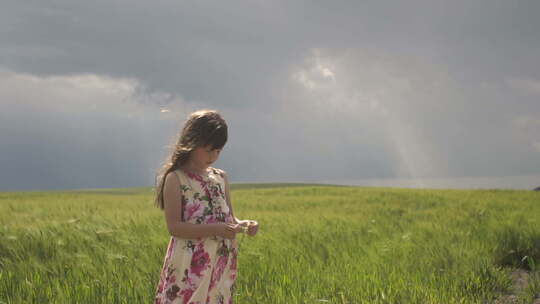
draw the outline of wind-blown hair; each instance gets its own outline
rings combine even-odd
[[[176,144],[173,148],[170,156],[163,166],[161,167],[156,176],[156,187],[155,206],[164,209],[164,202],[163,193],[165,177],[170,173],[178,169],[188,161],[192,151],[199,147],[203,147],[211,145],[212,149],[222,149],[227,142],[228,130],[226,122],[218,112],[214,110],[204,109],[191,113],[186,121]]]

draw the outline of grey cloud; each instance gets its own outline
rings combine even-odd
[[[314,47],[332,48],[363,47],[372,45],[395,51],[396,55],[402,52],[436,52],[462,67],[483,65],[488,70],[497,59],[503,65],[509,66],[504,57],[506,52],[522,55],[533,47],[538,48],[539,40],[533,29],[539,27],[536,18],[527,18],[539,6],[536,2],[472,1],[449,2],[441,1],[423,1],[396,3],[365,1],[336,3],[318,2],[292,2],[272,3],[236,1],[223,3],[217,2],[187,2],[99,1],[86,2],[58,1],[45,3],[37,1],[11,1],[3,11],[2,52],[1,61],[3,65],[16,70],[41,74],[56,74],[88,72],[119,77],[136,77],[147,84],[148,89],[173,92],[191,100],[201,100],[216,104],[243,105],[247,103],[260,104],[257,100],[269,101],[263,95],[270,96],[290,64],[296,63]],[[520,64],[520,68],[536,71],[526,64]]]
[[[156,124],[149,130],[135,121],[119,115],[105,115],[96,113],[84,114],[59,115],[51,112],[26,114],[13,113],[1,116],[0,126],[3,131],[0,135],[4,143],[0,149],[0,162],[2,169],[0,184],[2,189],[53,189],[106,187],[147,186],[152,183],[151,177],[158,165],[155,156],[159,155],[158,149],[165,139],[149,132],[161,128]],[[13,126],[21,126],[21,118],[27,121],[23,130],[13,131]]]
[[[89,113],[42,114],[20,112],[16,115],[2,117],[2,141],[13,143],[3,147],[1,164],[11,168],[30,168],[23,161],[47,154],[39,170],[50,175],[48,187],[84,185],[123,185],[122,178],[130,185],[144,184],[150,178],[149,172],[163,157],[163,147],[178,130],[178,123],[190,110],[199,107],[217,108],[225,113],[231,126],[231,138],[219,164],[230,169],[232,177],[240,180],[328,178],[342,179],[402,176],[460,176],[536,174],[540,169],[536,120],[540,117],[536,85],[540,79],[540,38],[537,34],[539,1],[426,1],[392,3],[377,1],[334,2],[318,1],[269,2],[265,1],[190,2],[98,1],[83,2],[63,1],[5,1],[0,12],[0,66],[18,73],[27,73],[39,76],[91,74],[137,80],[129,99],[141,104],[131,109],[136,111],[149,106],[174,108],[168,123],[141,116],[135,120],[123,117],[122,107]],[[43,93],[43,103],[53,103],[58,90],[53,86],[19,101],[23,104],[38,104]],[[68,184],[67,167],[78,164],[93,178]],[[50,147],[39,139],[53,133],[70,140]],[[55,155],[75,155],[86,154],[87,166],[68,156],[66,168]],[[11,126],[21,120],[29,121],[25,141]],[[313,60],[315,51],[320,50],[322,63],[335,75],[324,74]],[[78,123],[83,123],[78,132],[89,133],[83,140],[70,131]],[[20,95],[18,91],[3,89],[0,97]],[[117,168],[117,172],[104,177],[100,168]],[[2,184],[16,186],[19,182],[10,183],[8,175],[2,175]],[[111,132],[96,132],[95,120]],[[317,89],[309,89],[298,77],[311,81]],[[98,142],[105,150],[87,147],[88,142]],[[60,102],[71,103],[76,97],[71,96]],[[135,169],[130,162],[147,164]]]
[[[193,108],[182,104],[182,100],[177,100],[171,112],[162,113],[160,107],[155,105],[145,106],[138,102],[135,88],[137,84],[128,80],[88,75],[75,76],[40,77],[5,71],[0,73],[0,138],[2,142],[0,149],[0,189],[32,189],[83,188],[117,186],[146,186],[151,184],[157,169],[165,159],[166,146],[176,134],[170,132],[177,127],[178,117],[187,115]],[[155,100],[159,102],[159,96],[154,96]]]

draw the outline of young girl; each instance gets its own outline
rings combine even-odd
[[[258,232],[258,222],[249,220],[238,220],[234,215],[231,203],[228,177],[225,171],[209,166],[217,160],[227,140],[227,125],[219,113],[212,110],[200,110],[191,114],[183,128],[170,160],[162,169],[162,173],[157,177],[156,205],[164,211],[167,228],[171,235],[156,291],[154,304],[195,303],[199,304],[212,303],[227,304],[232,303],[235,287],[237,260],[237,244],[234,236],[241,231],[253,237]]]

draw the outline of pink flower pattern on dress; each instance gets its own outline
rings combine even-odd
[[[200,243],[197,247],[196,251],[193,254],[190,272],[200,277],[204,274],[201,273],[208,268],[210,263],[210,259],[209,255],[204,249],[203,243]]]
[[[183,289],[180,293],[183,297],[183,303],[188,303],[190,298],[191,298],[194,292],[194,289],[190,288],[185,288],[187,289]]]
[[[197,203],[190,203],[192,204],[188,204],[185,209],[186,210],[184,219],[187,220],[188,220],[194,217],[195,216],[200,216],[200,212],[203,209],[201,204]]]
[[[171,237],[157,287],[154,304],[218,304],[225,303],[232,304],[235,286],[237,262],[237,246],[235,240],[230,240],[211,238],[199,238],[190,240]],[[181,181],[182,199],[182,217],[185,222],[196,224],[206,224],[224,222],[232,222],[233,218],[227,205],[224,191],[225,187],[223,176],[218,170],[212,168],[208,179],[190,172],[178,171],[177,173]],[[203,291],[202,286],[206,286]]]
[[[237,252],[236,248],[233,247],[231,256],[230,271],[230,279],[234,282],[236,278],[237,270]]]
[[[220,280],[223,273],[229,260],[229,251],[225,242],[221,242],[223,243],[218,251],[218,258],[216,264],[212,273],[210,284],[210,289],[211,289],[215,286],[216,282]]]

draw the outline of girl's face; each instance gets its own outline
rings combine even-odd
[[[212,149],[211,145],[207,145],[209,146],[195,148],[192,153],[192,157],[194,162],[203,168],[207,168],[208,167],[217,160],[221,151],[221,149]]]

